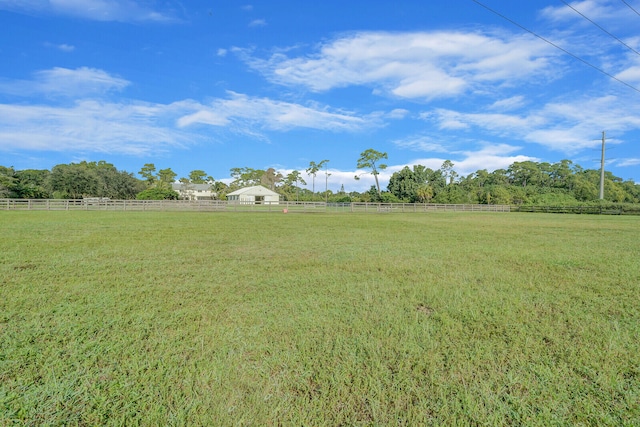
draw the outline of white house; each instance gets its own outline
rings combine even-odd
[[[181,183],[172,183],[172,189],[180,194],[180,199],[193,200],[212,200],[215,195],[211,189],[212,185],[211,183],[203,184]]]
[[[227,199],[230,203],[253,204],[279,204],[280,195],[273,191],[262,186],[253,186],[251,187],[247,187],[237,190],[226,195]]]

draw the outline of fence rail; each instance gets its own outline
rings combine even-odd
[[[92,211],[187,211],[210,212],[263,212],[318,213],[334,212],[355,213],[409,213],[446,212],[519,212],[585,214],[618,215],[640,215],[640,205],[588,206],[523,206],[467,204],[429,204],[407,203],[366,203],[362,202],[344,203],[306,202],[284,201],[277,203],[249,203],[242,201],[196,200],[113,200],[97,199],[0,199],[0,210],[49,211],[81,210]]]
[[[211,212],[257,212],[318,213],[331,212],[360,213],[420,213],[441,211],[458,212],[510,212],[512,208],[508,205],[448,204],[379,203],[336,203],[314,202],[295,202],[285,201],[277,203],[252,203],[228,201],[208,200],[191,201],[187,200],[129,200],[63,199],[0,199],[0,210],[51,211],[85,210],[90,211],[188,211]]]

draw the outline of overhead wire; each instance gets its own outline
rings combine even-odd
[[[621,0],[621,2],[625,4],[627,6],[634,12],[640,16],[640,12],[639,12],[628,3],[624,0]]]
[[[640,89],[620,79],[609,73],[574,54],[552,42],[504,15],[482,3],[478,0],[472,0],[472,1],[498,16],[536,37],[575,59],[616,81],[639,93],[640,93]]]
[[[581,12],[572,6],[564,0],[561,0],[566,6],[570,8],[582,17],[591,23],[605,33],[613,38],[633,52],[640,56],[640,52],[633,48],[617,37],[589,18]]]

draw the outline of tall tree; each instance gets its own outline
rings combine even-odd
[[[486,185],[508,185],[509,181],[509,178],[505,169],[496,169],[487,176]]]
[[[250,168],[248,167],[239,168],[237,167],[230,170],[231,176],[234,180],[230,186],[233,188],[238,188],[248,186],[257,185],[261,184],[261,179],[265,172],[264,170]]]
[[[442,165],[440,169],[440,170],[445,178],[446,184],[449,185],[453,184],[454,181],[458,176],[454,169],[454,163],[449,160],[445,160]]]
[[[418,188],[427,181],[422,176],[422,179],[407,166],[399,171],[393,173],[389,181],[387,188],[389,192],[393,194],[399,199],[406,202],[413,202],[419,198],[416,193]]]
[[[378,195],[382,194],[381,193],[378,177],[379,171],[387,168],[387,164],[380,164],[379,161],[383,159],[388,159],[388,156],[386,152],[380,152],[373,149],[368,149],[361,153],[360,157],[357,163],[357,169],[370,169],[369,173],[373,175],[375,179]],[[356,174],[355,179],[359,181],[360,176]]]
[[[223,182],[221,181],[215,181],[212,187],[213,192],[214,194],[214,198],[218,200],[222,200],[226,199],[226,194],[229,190],[229,186]]]
[[[515,162],[509,167],[507,171],[511,184],[524,187],[528,185],[541,186],[544,182],[543,173],[540,167],[541,164],[530,161],[525,161],[523,162]]]
[[[158,186],[164,188],[171,188],[171,184],[174,182],[177,175],[171,168],[166,168],[158,171]]]
[[[125,171],[121,171],[113,177],[112,184],[114,186],[112,192],[114,198],[121,199],[135,199],[136,195],[145,188],[145,184],[139,180],[132,174]]]
[[[330,160],[322,160],[321,162],[317,163],[315,161],[311,161],[308,168],[307,167],[306,171],[308,175],[312,176],[312,192],[315,196],[315,179],[318,172],[323,166],[323,165],[329,161]]]
[[[100,192],[100,180],[95,170],[90,167],[86,162],[78,164],[73,163],[57,165],[53,168],[49,177],[49,185],[56,196],[63,198],[79,199],[85,196],[98,196]]]
[[[260,179],[261,184],[272,190],[275,190],[276,184],[281,181],[283,177],[281,173],[276,172],[274,168],[268,168],[262,175]]]
[[[190,172],[189,177],[189,182],[195,184],[204,184],[208,182],[206,181],[213,181],[212,177],[208,176],[207,175],[205,171],[201,170],[194,170]]]
[[[299,184],[306,185],[305,181],[302,177],[300,172],[298,170],[294,170],[288,174],[285,178],[285,185],[291,187],[295,187],[296,191],[296,201],[300,200],[299,199]]]
[[[138,174],[144,178],[146,182],[148,187],[152,187],[156,183],[157,179],[156,172],[156,166],[152,163],[146,163],[141,169]]]
[[[571,178],[573,174],[573,169],[572,171],[573,163],[569,160],[565,159],[551,165],[551,169],[550,173],[551,183],[553,187],[571,189],[572,181],[571,183]]]
[[[118,199],[131,199],[141,190],[140,183],[133,175],[123,171],[118,171],[114,165],[103,160],[96,162],[80,162],[88,168],[94,171],[98,177],[99,183],[96,196]]]
[[[0,166],[0,198],[11,198],[16,197],[15,190],[16,181],[15,172],[12,167],[8,167]]]

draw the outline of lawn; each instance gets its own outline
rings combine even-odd
[[[583,425],[640,426],[640,217],[502,213],[330,214],[139,212],[0,212],[0,425]]]

